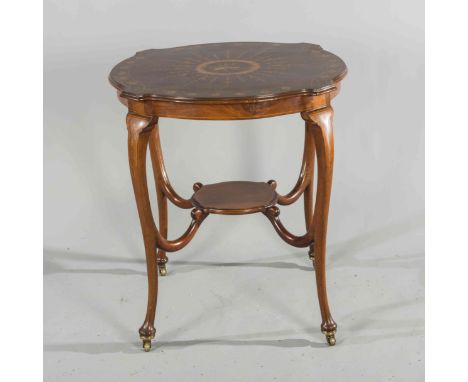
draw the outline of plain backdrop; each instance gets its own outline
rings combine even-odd
[[[125,111],[106,77],[114,65],[140,50],[209,42],[234,41],[308,42],[317,44],[341,57],[348,65],[348,76],[343,80],[341,93],[334,99],[335,163],[329,227],[330,264],[335,256],[359,252],[362,246],[372,247],[387,242],[392,253],[402,256],[424,252],[424,37],[424,1],[380,1],[369,0],[327,1],[294,0],[286,1],[166,1],[90,0],[70,1],[46,0],[44,22],[44,242],[47,258],[90,256],[143,260],[144,252],[128,167],[126,145]],[[193,182],[208,183],[229,180],[277,180],[280,193],[288,192],[297,179],[301,160],[304,128],[299,115],[249,121],[213,122],[160,119],[162,144],[169,176],[175,189],[185,197],[190,196]],[[280,241],[267,220],[261,214],[241,217],[210,216],[192,243],[179,255],[188,262],[193,254],[198,260],[216,253],[218,261],[234,261],[241,255],[251,259],[298,252]],[[304,230],[302,204],[282,209],[282,218],[292,231],[300,233]],[[189,222],[188,212],[170,208],[169,237],[179,236]],[[45,294],[46,315],[53,315],[56,308]],[[388,285],[398,284],[401,274],[396,271]],[[55,340],[51,330],[46,332],[45,339]],[[138,306],[142,310],[146,298],[142,296]],[[391,242],[402,235],[406,241]]]
[[[45,53],[44,212],[44,242],[47,247],[97,252],[126,251],[125,245],[139,234],[127,162],[125,111],[107,80],[108,73],[115,64],[140,50],[219,41],[265,41],[317,43],[343,58],[349,70],[340,94],[334,101],[336,154],[329,240],[338,240],[421,214],[424,206],[424,149],[423,140],[424,70],[423,1],[305,1],[126,1],[112,0],[63,2],[45,1]],[[161,120],[162,140],[169,176],[178,191],[188,197],[195,181],[206,183],[225,180],[277,180],[282,193],[293,187],[299,171],[303,136],[303,122],[298,115],[245,122],[198,122],[183,120]]]

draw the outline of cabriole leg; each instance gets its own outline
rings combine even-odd
[[[307,123],[311,125],[313,133],[317,154],[318,177],[315,210],[313,216],[314,244],[313,251],[315,259],[315,270],[318,296],[322,319],[321,330],[325,335],[329,345],[335,345],[336,341],[335,336],[337,325],[333,319],[329,307],[326,286],[326,270],[325,266],[326,250],[326,240],[329,208],[332,183],[334,152],[333,130],[332,125],[333,111],[331,106],[323,109],[301,114]]]
[[[310,165],[309,167],[310,177],[309,183],[306,187],[303,194],[304,198],[304,205],[305,219],[306,229],[309,229],[310,226],[313,232],[313,201],[314,179],[314,170],[316,150],[315,146],[315,142],[311,133],[310,137],[306,143],[310,146],[309,152],[310,158],[309,157]],[[312,262],[312,263],[315,268],[314,249],[314,245],[313,241],[309,247],[309,253],[308,251],[309,258]]]
[[[139,333],[143,343],[144,350],[148,352],[151,348],[151,341],[154,337],[156,332],[154,325],[157,300],[158,282],[158,277],[156,267],[156,246],[157,242],[156,229],[152,214],[147,184],[146,169],[146,156],[149,137],[150,132],[154,125],[153,120],[149,118],[128,113],[127,118],[129,163],[134,191],[145,247],[148,282],[148,299],[146,316],[143,325],[139,328]]]
[[[168,235],[168,199],[164,192],[164,177],[163,173],[165,170],[160,168],[164,166],[163,161],[159,133],[159,127],[156,123],[150,134],[150,141],[149,145],[154,175],[159,217],[159,230],[162,237],[167,239]],[[157,263],[160,276],[167,276],[167,270],[166,265],[168,261],[168,257],[166,256],[166,252],[158,247],[157,254]]]
[[[165,169],[159,133],[159,126],[156,122],[150,133],[150,140],[149,145],[155,182],[158,207],[159,223],[159,230],[162,238],[167,239],[168,235],[168,198],[167,194],[175,194],[175,193],[170,185]],[[164,249],[158,247],[157,256],[157,262],[160,276],[167,276],[167,267],[168,258]],[[175,204],[184,208],[190,208],[191,204],[189,200],[184,200],[177,195],[173,195],[179,202]]]

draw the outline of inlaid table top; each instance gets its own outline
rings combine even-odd
[[[231,42],[185,46],[165,49],[152,49],[139,52],[134,56],[121,62],[112,69],[109,78],[111,84],[119,90],[121,97],[140,100],[196,101],[256,100],[269,99],[289,95],[318,94],[328,91],[336,85],[346,74],[346,65],[340,58],[317,45],[306,43]]]

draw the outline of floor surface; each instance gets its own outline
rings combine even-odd
[[[313,271],[305,250],[292,248],[282,243],[266,222],[257,238],[249,237],[249,230],[256,221],[246,225],[228,222],[229,229],[222,240],[211,240],[220,236],[215,225],[186,249],[171,257],[168,276],[160,279],[156,326],[158,332],[150,354],[142,351],[136,330],[143,321],[146,305],[146,278],[142,245],[135,243],[137,253],[124,255],[83,253],[69,249],[46,249],[44,267],[45,381],[125,381],[129,380],[202,381],[424,381],[424,254],[421,250],[422,229],[394,225],[355,236],[336,244],[330,239],[328,259],[329,298],[333,315],[338,324],[337,346],[329,347],[320,331],[320,317]]]

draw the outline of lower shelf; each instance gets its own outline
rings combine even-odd
[[[274,189],[268,184],[264,182],[236,181],[230,181],[206,185],[202,186],[199,190],[195,192],[191,199],[193,206],[204,209],[210,213],[232,215],[237,215],[254,213],[263,211],[264,209],[272,206],[277,203],[278,195]]]

